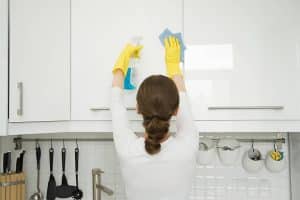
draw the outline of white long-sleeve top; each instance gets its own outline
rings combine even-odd
[[[125,106],[123,100],[123,90],[117,87],[112,87],[111,107],[113,126],[113,135],[116,149],[120,162],[121,171],[125,186],[126,196],[128,200],[187,200],[190,192],[195,171],[196,161],[196,154],[198,146],[198,136],[189,105],[186,93],[180,91],[180,100],[179,109],[176,118],[176,126],[177,130],[175,135],[171,137],[161,144],[161,150],[158,154],[150,155],[145,151],[144,137],[137,137],[130,128]]]

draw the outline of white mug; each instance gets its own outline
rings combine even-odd
[[[239,156],[240,150],[240,144],[237,140],[227,138],[229,139],[221,139],[218,143],[218,147],[217,145],[219,158],[223,165],[231,165],[235,164]]]
[[[252,147],[247,151],[244,154],[242,162],[243,168],[247,171],[251,173],[253,173],[257,172],[261,170],[263,166],[263,163],[262,156],[259,150],[254,148],[252,143]]]
[[[286,164],[286,159],[284,155],[285,154],[281,152],[282,156],[283,157],[279,160],[274,160],[271,155],[273,151],[279,151],[275,149],[276,150],[272,150],[267,153],[265,162],[266,166],[267,169],[271,172],[277,173],[282,171],[285,168]]]
[[[208,165],[212,163],[215,160],[216,156],[215,144],[214,144],[213,140],[212,140],[208,138],[202,138],[201,140],[200,138],[199,149],[197,155],[197,163],[201,165]]]

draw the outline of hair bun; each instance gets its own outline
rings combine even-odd
[[[157,117],[153,117],[145,127],[146,128],[146,132],[149,133],[158,133],[159,136],[159,133],[167,133],[169,129],[169,121],[167,120],[162,120]]]
[[[146,138],[145,143],[145,148],[148,153],[152,155],[155,154],[159,152],[161,148],[161,144],[158,142],[148,138]]]
[[[167,120],[161,120],[160,118],[156,117],[152,117],[150,120],[148,117],[148,120],[144,120],[144,126],[148,135],[147,139],[145,141],[145,145],[146,151],[150,154],[154,154],[160,151],[161,146],[160,144],[161,142],[164,138],[166,134],[169,130],[169,121]]]

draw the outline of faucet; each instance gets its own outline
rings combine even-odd
[[[110,196],[114,194],[113,190],[107,187],[102,185],[101,182],[101,174],[105,172],[98,168],[94,168],[96,169],[92,169],[93,185],[93,200],[101,200],[101,193],[102,191],[108,195]]]

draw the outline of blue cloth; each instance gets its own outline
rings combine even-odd
[[[168,36],[173,36],[177,38],[180,44],[181,49],[180,60],[182,62],[184,62],[184,52],[186,48],[185,44],[184,44],[182,35],[179,31],[179,33],[172,33],[167,27],[159,36],[159,38],[163,46],[164,46],[164,42],[165,38],[170,37]]]

